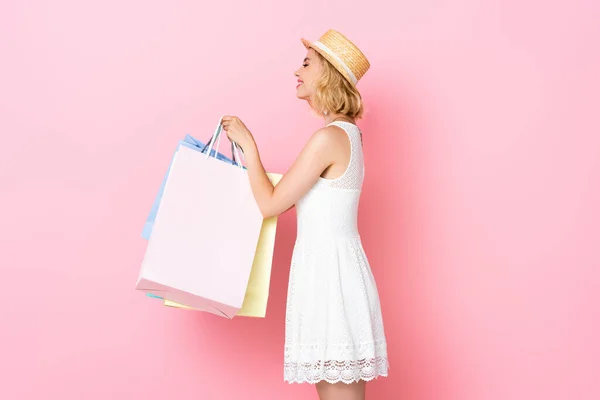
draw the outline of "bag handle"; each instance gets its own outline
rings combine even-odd
[[[222,116],[211,138],[202,149],[201,152],[202,153],[206,152],[206,158],[208,159],[212,151],[214,150],[216,159],[219,148],[222,131]],[[231,153],[232,165],[238,165],[243,172],[243,167],[238,151],[238,144],[232,141],[231,144]]]

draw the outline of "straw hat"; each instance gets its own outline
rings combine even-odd
[[[362,52],[346,37],[336,30],[330,29],[316,41],[312,42],[305,39],[300,39],[307,49],[312,48],[320,54],[326,59],[351,83],[356,86],[357,82],[361,79],[370,67],[370,63]]]

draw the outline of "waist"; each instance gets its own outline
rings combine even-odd
[[[341,239],[356,238],[360,238],[358,227],[356,221],[334,221],[327,219],[319,221],[306,221],[298,220],[297,229],[297,237],[310,239],[313,238],[320,239],[337,238]]]

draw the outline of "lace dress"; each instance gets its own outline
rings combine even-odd
[[[387,376],[388,368],[387,348],[377,287],[362,245],[357,226],[358,205],[364,176],[364,168],[360,129],[355,124],[337,121],[330,124],[342,128],[348,134],[351,145],[351,155],[349,164],[343,175],[336,179],[320,178],[307,194],[296,204],[298,224],[297,238],[293,252],[288,289],[284,359],[284,381],[292,383],[315,383],[324,380],[330,383],[368,381],[379,376]]]

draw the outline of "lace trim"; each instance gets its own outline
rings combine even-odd
[[[377,357],[367,359],[343,361],[319,361],[308,363],[284,363],[284,380],[290,383],[306,383],[315,384],[321,381],[325,381],[332,384],[342,382],[348,384],[361,381],[359,380],[370,381],[380,376],[384,377],[388,376],[389,363],[387,357]]]

